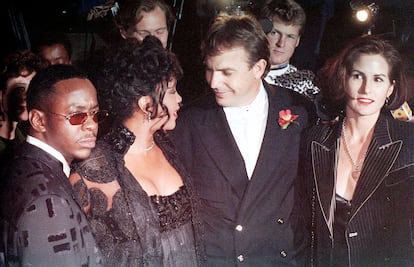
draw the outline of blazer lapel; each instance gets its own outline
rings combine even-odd
[[[64,188],[65,191],[75,199],[76,199],[73,193],[72,187],[67,177],[63,171],[63,164],[57,159],[50,154],[40,148],[26,142],[22,146],[23,153],[26,157],[30,158],[34,158],[36,161],[41,162],[48,167],[49,171],[53,174],[54,177],[60,181],[60,186]]]
[[[278,114],[275,114],[275,108],[273,107],[269,96],[269,110],[267,119],[265,132],[256,164],[254,171],[253,171],[251,179],[253,183],[257,183],[255,177],[261,177],[258,179],[263,180],[264,177],[271,175],[275,167],[279,166],[279,164],[283,164],[283,156],[285,148],[289,143],[279,126],[277,122]],[[262,182],[263,186],[267,183]]]
[[[304,109],[298,109],[291,103],[292,101],[283,90],[279,90],[279,88],[271,87],[265,83],[265,88],[268,96],[269,106],[265,132],[257,162],[247,189],[253,197],[266,191],[265,189],[268,185],[269,179],[274,179],[275,170],[287,162],[294,159],[286,158],[286,152],[294,147],[299,146],[300,138],[300,134],[304,125],[307,125],[307,117]],[[296,119],[297,124],[293,123],[285,129],[281,129],[281,127],[278,123],[279,113],[280,110],[285,110],[290,109],[292,113],[300,116]],[[254,192],[250,192],[250,190],[254,190]]]
[[[234,139],[226,119],[225,114],[221,107],[214,110],[209,110],[205,112],[205,116],[199,126],[199,130],[200,136],[208,153],[211,155],[209,160],[213,160],[218,169],[222,172],[224,177],[232,186],[237,195],[242,198],[244,192],[249,180],[248,179],[243,158]]]
[[[355,190],[353,201],[354,207],[357,212],[360,208],[376,190],[384,180],[398,157],[402,144],[402,140],[397,140],[393,141],[389,135],[387,119],[380,117],[374,132],[374,137],[368,149],[367,154],[357,186]]]
[[[316,190],[316,197],[321,208],[324,219],[332,235],[334,205],[335,195],[335,169],[337,158],[338,134],[333,134],[339,130],[336,126],[336,131],[331,131],[327,139],[322,142],[314,141],[311,144],[312,164],[314,172],[313,177]]]

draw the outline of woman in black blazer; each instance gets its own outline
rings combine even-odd
[[[355,39],[336,57],[329,60],[322,70],[318,79],[318,85],[321,90],[320,106],[336,119],[328,123],[323,123],[310,129],[304,135],[301,154],[304,164],[300,174],[310,205],[309,224],[311,230],[312,262],[314,266],[412,266],[414,262],[414,125],[391,118],[389,110],[397,108],[404,102],[406,95],[406,84],[402,66],[402,61],[397,50],[388,42],[372,36],[366,36]]]

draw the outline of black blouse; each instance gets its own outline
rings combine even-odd
[[[346,231],[347,227],[351,214],[351,210],[352,206],[350,201],[345,199],[336,193],[336,204],[334,224],[334,242],[332,266],[339,267],[345,267],[349,266],[348,253],[348,247],[346,241]]]

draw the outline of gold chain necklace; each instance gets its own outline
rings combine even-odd
[[[353,169],[351,173],[352,178],[356,181],[358,180],[361,173],[363,163],[367,154],[368,149],[367,148],[359,161],[354,160],[351,155],[347,140],[346,132],[345,127],[345,117],[342,124],[342,126],[343,138],[345,151],[351,162],[353,166]]]

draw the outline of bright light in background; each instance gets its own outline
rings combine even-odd
[[[366,31],[366,34],[370,35],[375,26],[375,22],[374,19],[377,14],[378,14],[379,10],[379,6],[374,2],[373,2],[369,4],[368,5],[364,3],[365,1],[356,0],[354,1],[350,1],[350,5],[353,11],[353,15],[356,20],[361,23],[362,23],[369,26],[368,27]]]
[[[367,21],[369,17],[369,11],[366,9],[361,9],[363,10],[358,10],[356,13],[356,17],[358,21],[363,22]]]
[[[355,18],[360,22],[367,23],[365,22],[370,22],[372,23],[374,17],[378,14],[379,10],[379,6],[374,2],[367,5],[365,4],[361,1],[351,1],[350,3],[351,7],[354,11]]]

